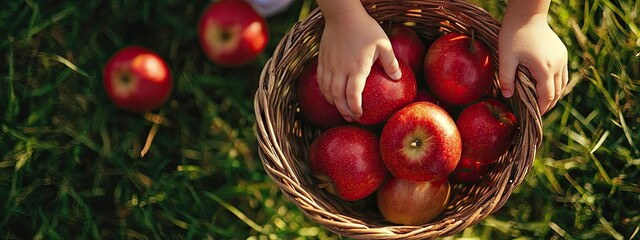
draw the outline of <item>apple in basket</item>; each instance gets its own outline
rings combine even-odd
[[[433,94],[439,99],[447,103],[460,106],[470,104],[479,99],[489,92],[494,76],[494,71],[489,52],[486,45],[480,41],[469,36],[458,33],[448,33],[436,39],[430,46],[425,56],[424,65],[424,75],[426,83]]]
[[[454,121],[445,110],[433,103],[424,101],[411,103],[398,111],[385,123],[380,138],[380,149],[383,161],[391,173],[396,177],[407,181],[418,182],[428,181],[444,177],[453,171],[461,157],[461,138]]]
[[[462,158],[468,158],[478,162],[484,165],[497,161],[500,156],[504,154],[512,143],[516,133],[517,127],[516,125],[517,121],[514,115],[509,109],[506,104],[495,98],[486,98],[463,109],[456,122],[462,141]]]
[[[346,124],[347,122],[342,116],[335,106],[329,103],[324,97],[317,81],[317,70],[318,62],[317,58],[313,58],[304,68],[298,80],[296,91],[296,96],[302,117],[310,124],[320,128],[325,129],[336,126]]]
[[[108,96],[115,105],[122,109],[134,112],[142,112],[154,110],[161,106],[168,98],[172,90],[172,80],[169,68],[162,58],[154,52],[146,48],[139,46],[129,46],[119,50],[108,60],[103,69],[103,84]]]
[[[309,167],[313,176],[320,181],[319,187],[326,189],[329,192],[338,196],[342,199],[348,201],[354,201],[362,199],[375,192],[378,187],[382,184],[388,172],[384,164],[381,159],[379,148],[379,138],[372,132],[362,127],[354,125],[342,125],[325,130],[314,139],[309,148]]]
[[[381,65],[380,60],[376,60],[372,66],[369,74],[366,80],[365,86],[362,93],[362,106],[363,114],[354,121],[364,125],[374,125],[382,123],[385,121],[398,110],[408,104],[414,101],[416,95],[417,87],[416,80],[412,70],[409,66],[401,62],[399,64],[402,76],[399,80],[392,80],[386,73]]]
[[[445,177],[425,182],[412,182],[406,181],[390,176],[380,187],[376,194],[378,207],[383,217],[391,223],[407,225],[420,225],[428,223],[441,214],[446,207],[450,197],[450,184],[447,178]]]
[[[441,101],[431,94],[427,88],[425,87],[418,86],[416,97],[414,101],[418,102],[419,101],[426,101],[431,102],[436,104],[442,108],[452,116],[453,116],[452,113],[456,112],[456,107],[452,105],[445,103]]]
[[[481,163],[469,158],[462,157],[453,172],[448,175],[449,179],[453,182],[458,182],[465,183],[476,182],[485,175],[489,166]]]
[[[214,63],[226,67],[236,67],[244,65],[256,59],[259,54],[264,50],[268,42],[268,27],[263,17],[255,11],[252,5],[242,0],[218,0],[210,3],[204,11],[199,22],[199,30],[198,34],[201,47],[206,56]]]
[[[418,35],[415,30],[407,26],[400,24],[392,24],[389,30],[389,39],[395,55],[398,60],[403,62],[408,65],[413,70],[415,75],[422,74],[423,63],[426,52],[426,48],[422,40]]]

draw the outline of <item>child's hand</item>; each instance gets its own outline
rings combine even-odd
[[[356,119],[362,115],[362,93],[373,62],[379,58],[387,74],[393,79],[399,79],[401,75],[398,64],[387,36],[378,23],[368,15],[362,6],[354,11],[347,11],[331,15],[324,14],[326,22],[320,44],[317,78],[321,90],[326,99],[335,106],[346,120],[350,122]]]
[[[499,81],[503,97],[511,97],[514,92],[514,79],[517,66],[520,64],[528,68],[532,75],[537,80],[536,89],[540,113],[543,114],[552,108],[560,98],[564,89],[568,83],[567,50],[564,44],[548,25],[546,14],[539,14],[525,20],[505,15],[504,21],[499,34],[498,44],[499,58]]]

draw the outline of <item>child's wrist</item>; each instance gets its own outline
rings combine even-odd
[[[359,0],[340,0],[338,5],[335,1],[329,0],[316,0],[321,10],[323,16],[327,22],[347,23],[356,19],[365,17],[369,17],[368,14],[362,5]]]

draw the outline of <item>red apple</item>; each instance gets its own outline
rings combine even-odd
[[[420,225],[428,223],[441,214],[446,207],[450,196],[450,185],[448,179],[445,177],[425,182],[409,182],[390,176],[380,187],[377,192],[377,201],[380,212],[388,221],[395,224],[412,225]]]
[[[401,24],[392,24],[389,33],[389,38],[395,55],[398,60],[403,62],[408,65],[413,71],[415,75],[422,74],[423,63],[426,52],[426,48],[423,42],[414,29]]]
[[[451,105],[439,100],[424,87],[419,86],[417,90],[417,92],[416,97],[414,101],[426,101],[434,103],[442,108],[452,116],[454,116],[451,114],[457,111],[456,106]]]
[[[418,87],[416,97],[414,101],[426,101],[438,104],[439,100],[428,91],[427,89]]]
[[[103,69],[103,85],[109,97],[114,104],[120,108],[134,112],[142,112],[154,110],[161,106],[168,98],[172,90],[172,80],[170,71],[167,65],[159,55],[146,48],[139,46],[128,46],[117,51],[108,61]]]
[[[326,100],[321,92],[317,79],[317,58],[313,58],[304,68],[299,78],[296,93],[296,97],[298,101],[301,114],[306,121],[313,125],[322,129],[326,129],[332,127],[345,124],[347,123],[335,106],[331,104]]]
[[[380,137],[380,147],[383,161],[391,173],[396,177],[407,181],[422,182],[445,177],[454,170],[461,156],[461,142],[460,135],[453,119],[440,107],[430,102],[423,101],[410,104],[395,113],[385,124]]]
[[[448,175],[449,179],[454,182],[462,182],[467,183],[476,181],[483,177],[487,170],[488,165],[484,165],[471,159],[462,157],[453,172]]]
[[[431,44],[426,54],[424,62],[424,75],[426,83],[433,94],[439,99],[447,103],[460,106],[469,104],[479,99],[489,92],[494,78],[494,71],[492,62],[490,58],[490,53],[485,44],[476,39],[470,37],[459,33],[449,33],[438,38]]]
[[[325,188],[331,193],[335,194],[344,200],[353,201],[362,199],[374,192],[383,182],[388,172],[381,159],[378,142],[378,137],[370,131],[358,126],[352,125],[342,125],[325,130],[312,141],[309,152],[309,165],[312,175],[321,181],[320,186]]]
[[[268,27],[263,17],[255,11],[251,5],[242,0],[221,0],[212,2],[208,5],[200,19],[199,26],[199,38],[201,47],[206,56],[213,62],[224,67],[236,67],[244,65],[256,59],[259,54],[265,49],[268,41]]]
[[[468,106],[460,114],[456,122],[462,141],[462,157],[485,164],[489,164],[495,162],[500,156],[504,154],[512,143],[516,133],[516,125],[517,121],[514,115],[504,103],[494,98],[488,98]]]
[[[354,121],[364,125],[373,125],[383,123],[395,112],[406,105],[414,101],[416,94],[417,85],[414,74],[409,66],[401,62],[399,64],[402,75],[401,79],[397,80],[392,80],[385,72],[379,60],[376,60],[371,68],[370,74],[368,75],[362,95],[362,106],[363,114]]]

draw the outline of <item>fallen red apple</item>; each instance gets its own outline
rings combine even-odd
[[[504,103],[494,98],[488,98],[466,107],[459,115],[456,122],[462,141],[462,157],[471,159],[485,165],[497,161],[500,156],[504,154],[512,143],[516,133],[517,127],[516,125],[517,121],[514,115]]]
[[[425,182],[409,182],[390,176],[380,187],[377,192],[377,201],[379,209],[384,218],[393,224],[414,225],[420,225],[428,223],[441,214],[446,207],[448,203],[450,195],[450,185],[448,179],[445,177]]]
[[[318,63],[317,58],[314,58],[306,65],[301,74],[297,83],[296,96],[299,104],[300,112],[304,119],[311,124],[322,129],[325,129],[336,126],[346,124],[347,122],[342,116],[335,106],[329,103],[323,95],[317,81],[317,67]]]
[[[224,67],[236,67],[244,65],[256,59],[258,55],[262,53],[266,46],[268,41],[268,27],[263,17],[255,11],[251,5],[242,0],[218,0],[210,3],[200,18],[198,35],[201,47],[206,56],[213,62]]]
[[[423,63],[426,52],[426,48],[422,40],[414,29],[401,24],[394,24],[390,26],[389,37],[395,56],[398,60],[403,62],[408,65],[413,71],[415,75],[422,74]]]
[[[383,163],[380,156],[378,136],[366,129],[355,125],[342,125],[325,130],[312,141],[309,152],[309,165],[312,175],[318,179],[321,187],[347,201],[353,201],[362,199],[374,192],[384,180],[388,172]]]
[[[146,48],[139,46],[128,46],[117,51],[108,61],[103,69],[103,84],[108,96],[115,105],[122,109],[134,112],[142,112],[155,110],[163,104],[168,98],[172,90],[173,84],[169,68],[162,58],[154,52]]]
[[[410,104],[396,112],[384,125],[380,138],[380,148],[383,161],[391,173],[396,177],[407,181],[422,182],[445,177],[454,170],[461,156],[461,142],[460,135],[454,121],[445,110],[433,103],[424,101]]]
[[[438,38],[432,43],[427,51],[424,62],[424,75],[426,83],[433,94],[439,99],[447,103],[460,106],[469,104],[479,99],[489,92],[494,78],[494,71],[489,52],[485,44],[469,36],[458,33],[449,33]]]
[[[454,182],[461,182],[465,183],[474,182],[478,180],[483,177],[486,172],[488,168],[488,165],[484,165],[471,159],[462,157],[453,172],[448,175],[449,179]]]
[[[410,103],[415,99],[417,86],[413,72],[409,66],[401,62],[399,64],[402,76],[399,80],[392,80],[383,69],[379,60],[376,60],[371,68],[370,74],[368,75],[362,95],[362,106],[363,114],[355,120],[357,123],[365,125],[373,125],[382,123],[388,119],[392,114],[401,108]]]

